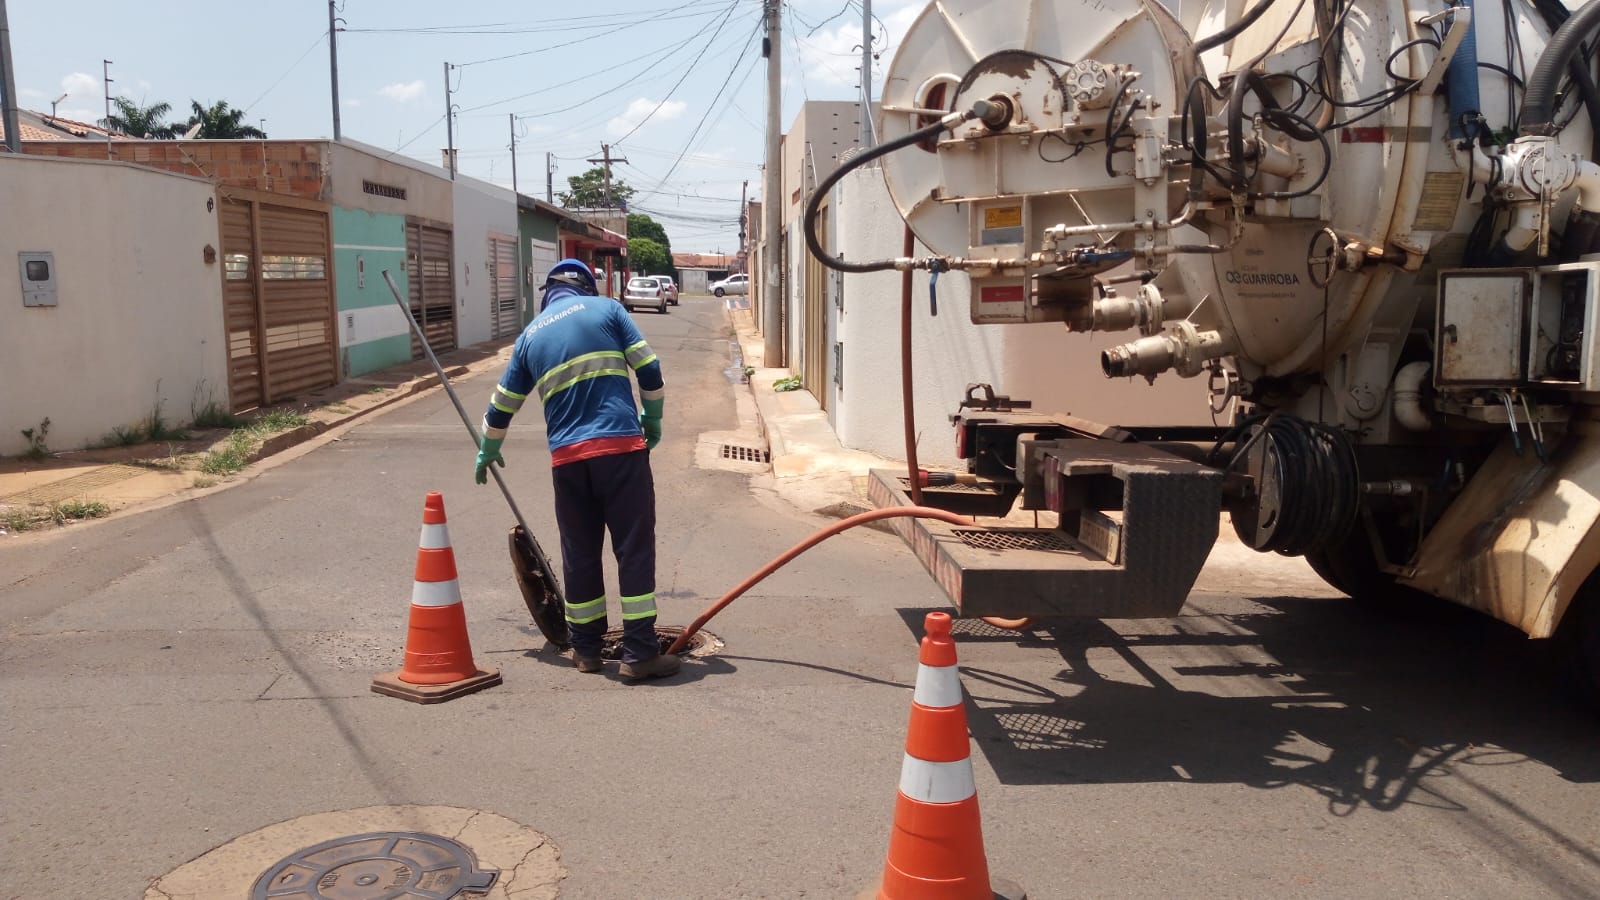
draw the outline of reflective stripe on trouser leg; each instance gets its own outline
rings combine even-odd
[[[566,603],[565,614],[566,621],[570,624],[580,625],[587,624],[606,617],[606,598],[603,596],[597,599],[581,603]]]
[[[602,598],[606,595],[601,556],[604,542],[605,522],[599,498],[595,496],[588,468],[581,461],[552,467],[556,519],[559,527],[565,594],[568,599]],[[594,658],[600,656],[606,621],[603,616],[588,623],[571,623],[572,608],[568,605],[569,629],[575,653],[580,656]]]
[[[633,605],[624,605],[624,642],[622,658],[624,662],[641,662],[657,656],[662,650],[655,631],[655,498],[648,451],[640,451],[595,458],[587,461],[604,502],[606,521],[618,565],[619,595],[634,599]]]

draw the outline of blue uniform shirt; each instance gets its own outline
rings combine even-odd
[[[628,372],[635,372],[644,400],[661,398],[664,386],[659,361],[623,307],[612,298],[586,295],[563,284],[548,288],[545,308],[516,339],[510,362],[484,418],[485,437],[503,438],[512,416],[530,395],[537,396],[544,407],[549,445],[556,462],[588,455],[575,445],[597,440],[597,446],[618,446],[617,440],[643,436]]]

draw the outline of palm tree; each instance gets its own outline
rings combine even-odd
[[[151,139],[173,139],[178,133],[177,126],[167,124],[162,121],[171,110],[171,104],[163,102],[142,107],[125,97],[117,97],[112,101],[117,110],[104,120],[108,128],[132,137]]]
[[[226,101],[217,101],[207,108],[198,101],[191,101],[193,113],[188,122],[188,126],[192,127],[198,124],[201,128],[194,137],[212,139],[264,138],[266,134],[259,129],[243,123],[244,110],[231,108]]]

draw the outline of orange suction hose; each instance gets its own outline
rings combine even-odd
[[[832,536],[857,526],[883,519],[904,517],[931,518],[957,525],[971,526],[976,524],[969,518],[931,507],[910,506],[881,508],[860,513],[824,527],[761,567],[703,611],[670,646],[667,652],[677,654],[706,623],[736,599],[777,570],[812,547]],[[1014,629],[1025,627],[1032,619],[999,619],[983,618],[985,622],[998,627]]]

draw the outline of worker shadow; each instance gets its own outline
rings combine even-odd
[[[1592,752],[1600,722],[1562,691],[1544,646],[1493,620],[1441,603],[1394,619],[1345,599],[1253,598],[1257,613],[1207,616],[1205,597],[1196,594],[1183,618],[1156,620],[1070,620],[1015,633],[964,619],[955,623],[970,727],[976,746],[1004,784],[1181,782],[1234,783],[1265,789],[1297,787],[1315,792],[1337,816],[1365,808],[1388,812],[1412,803],[1456,810],[1462,807],[1437,789],[1448,782],[1472,782],[1471,791],[1449,791],[1449,796],[1484,796],[1489,789],[1473,780],[1473,767],[1543,763],[1574,784],[1600,781],[1600,757]],[[920,638],[925,610],[901,610],[909,629]]]

